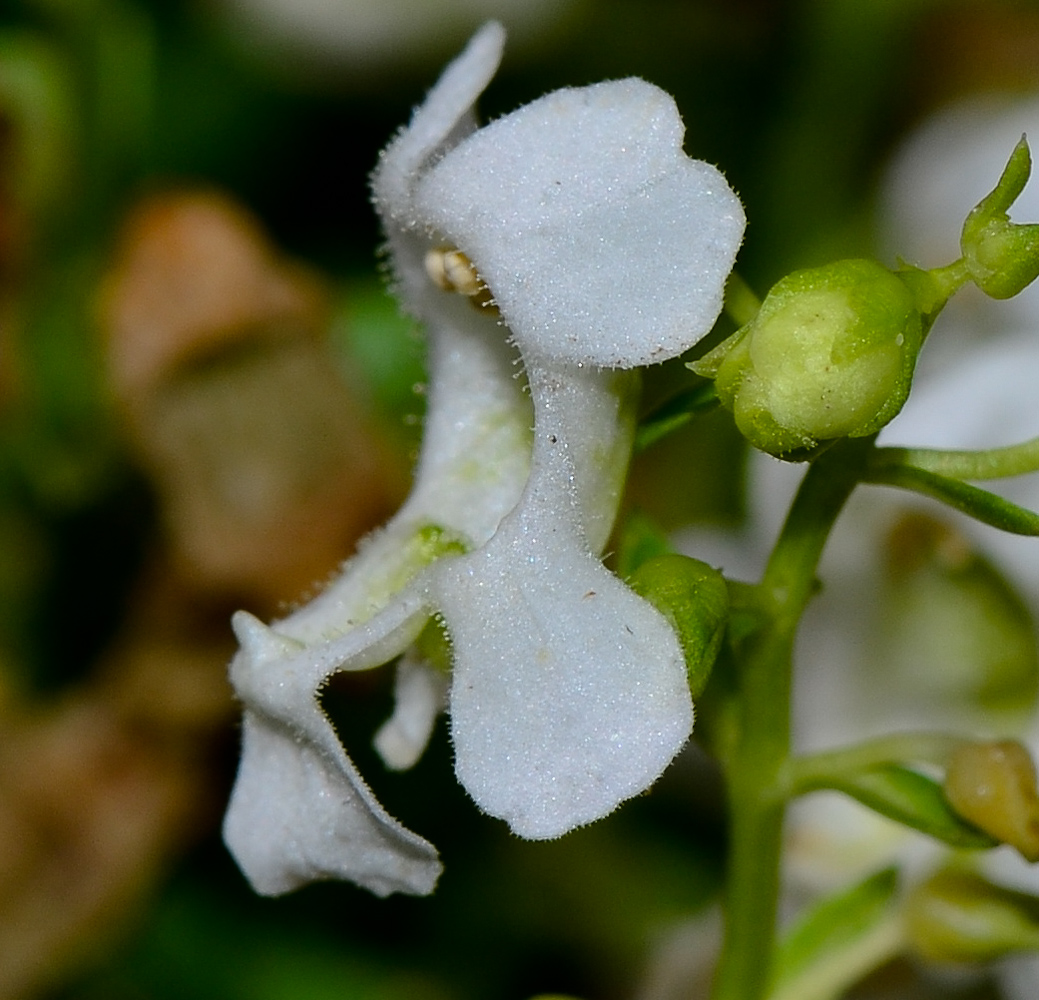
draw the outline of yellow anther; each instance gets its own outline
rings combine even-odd
[[[454,292],[470,297],[478,296],[486,289],[486,285],[467,256],[460,250],[447,247],[438,247],[427,252],[424,263],[427,273],[432,281],[443,290]]]

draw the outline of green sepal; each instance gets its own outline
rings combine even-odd
[[[415,650],[426,664],[446,675],[450,675],[453,664],[453,656],[450,636],[442,619],[437,616],[428,621],[415,641]]]
[[[849,889],[821,901],[801,916],[781,941],[777,949],[768,1000],[836,1000],[852,985],[891,956],[901,946],[898,909],[895,899],[898,886],[897,870],[890,868],[873,875]]]
[[[862,481],[878,485],[885,485],[908,490],[932,497],[960,511],[981,522],[1011,533],[1029,536],[1039,535],[1039,514],[973,485],[912,466],[890,462],[890,456],[879,450],[877,457],[881,460],[871,463]]]
[[[902,766],[892,764],[850,773],[836,778],[824,786],[844,793],[878,813],[954,847],[968,849],[986,849],[998,846],[998,842],[958,816],[946,800],[941,784],[918,772]]]
[[[685,657],[690,690],[694,698],[700,694],[706,684],[723,640],[729,612],[729,595],[725,580],[717,570],[702,561],[676,554],[655,557],[644,562],[628,579],[629,586],[658,610],[674,629]]]

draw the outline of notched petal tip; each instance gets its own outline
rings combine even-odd
[[[644,80],[630,79],[554,92],[480,129],[423,174],[416,190],[416,209],[470,257],[490,288],[504,318],[523,350],[548,361],[627,367],[656,363],[681,353],[708,332],[721,310],[724,284],[742,240],[745,221],[741,203],[716,168],[686,156],[682,149],[683,126],[672,97]]]

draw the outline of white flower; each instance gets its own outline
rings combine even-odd
[[[674,357],[709,330],[720,310],[723,286],[743,233],[742,209],[718,171],[683,155],[681,123],[671,98],[642,80],[628,80],[553,93],[477,131],[471,107],[498,66],[504,32],[492,23],[478,33],[383,155],[373,178],[374,199],[386,229],[399,296],[429,331],[431,385],[426,431],[413,494],[385,530],[366,545],[326,594],[271,628],[240,612],[234,622],[242,646],[230,674],[245,707],[243,760],[225,824],[225,840],[260,892],[277,893],[317,878],[346,877],[377,892],[430,892],[440,869],[433,847],[389,818],[362,783],[318,705],[317,692],[332,672],[373,668],[406,651],[433,615],[445,624],[454,656],[449,701],[457,775],[479,806],[528,838],[553,837],[601,817],[651,784],[683,745],[692,727],[692,709],[679,642],[662,616],[605,569],[598,558],[614,519],[633,432],[635,374],[618,370]],[[427,736],[440,695],[410,651],[398,684],[398,709],[377,742],[393,767],[410,764]],[[485,282],[498,308],[480,310],[442,285],[479,289]],[[529,399],[512,369],[517,347],[526,374]]]

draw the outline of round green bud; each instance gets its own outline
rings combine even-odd
[[[799,458],[825,441],[874,434],[898,413],[909,393],[914,366],[924,335],[924,321],[914,293],[899,276],[873,260],[853,259],[792,273],[774,285],[753,320],[691,367],[699,374],[715,379],[715,389],[722,404],[732,411],[739,429],[755,447],[782,458]]]
[[[906,932],[916,951],[925,959],[946,963],[979,963],[995,960],[1015,951],[1032,950],[1039,947],[1038,900],[994,885],[978,875],[966,871],[944,870],[913,888],[906,899],[904,912]]]
[[[1031,171],[1031,159],[1027,143],[1023,137],[1013,152],[995,189],[972,210],[964,224],[961,237],[961,250],[972,281],[991,298],[1003,299],[1015,296],[1039,276],[1039,224],[1020,225],[1010,222],[1007,212],[1023,189]]]
[[[659,610],[674,629],[685,657],[691,694],[695,699],[705,686],[722,643],[729,612],[729,592],[722,574],[702,561],[677,554],[669,554],[650,559],[640,565],[627,582],[632,589]]]

